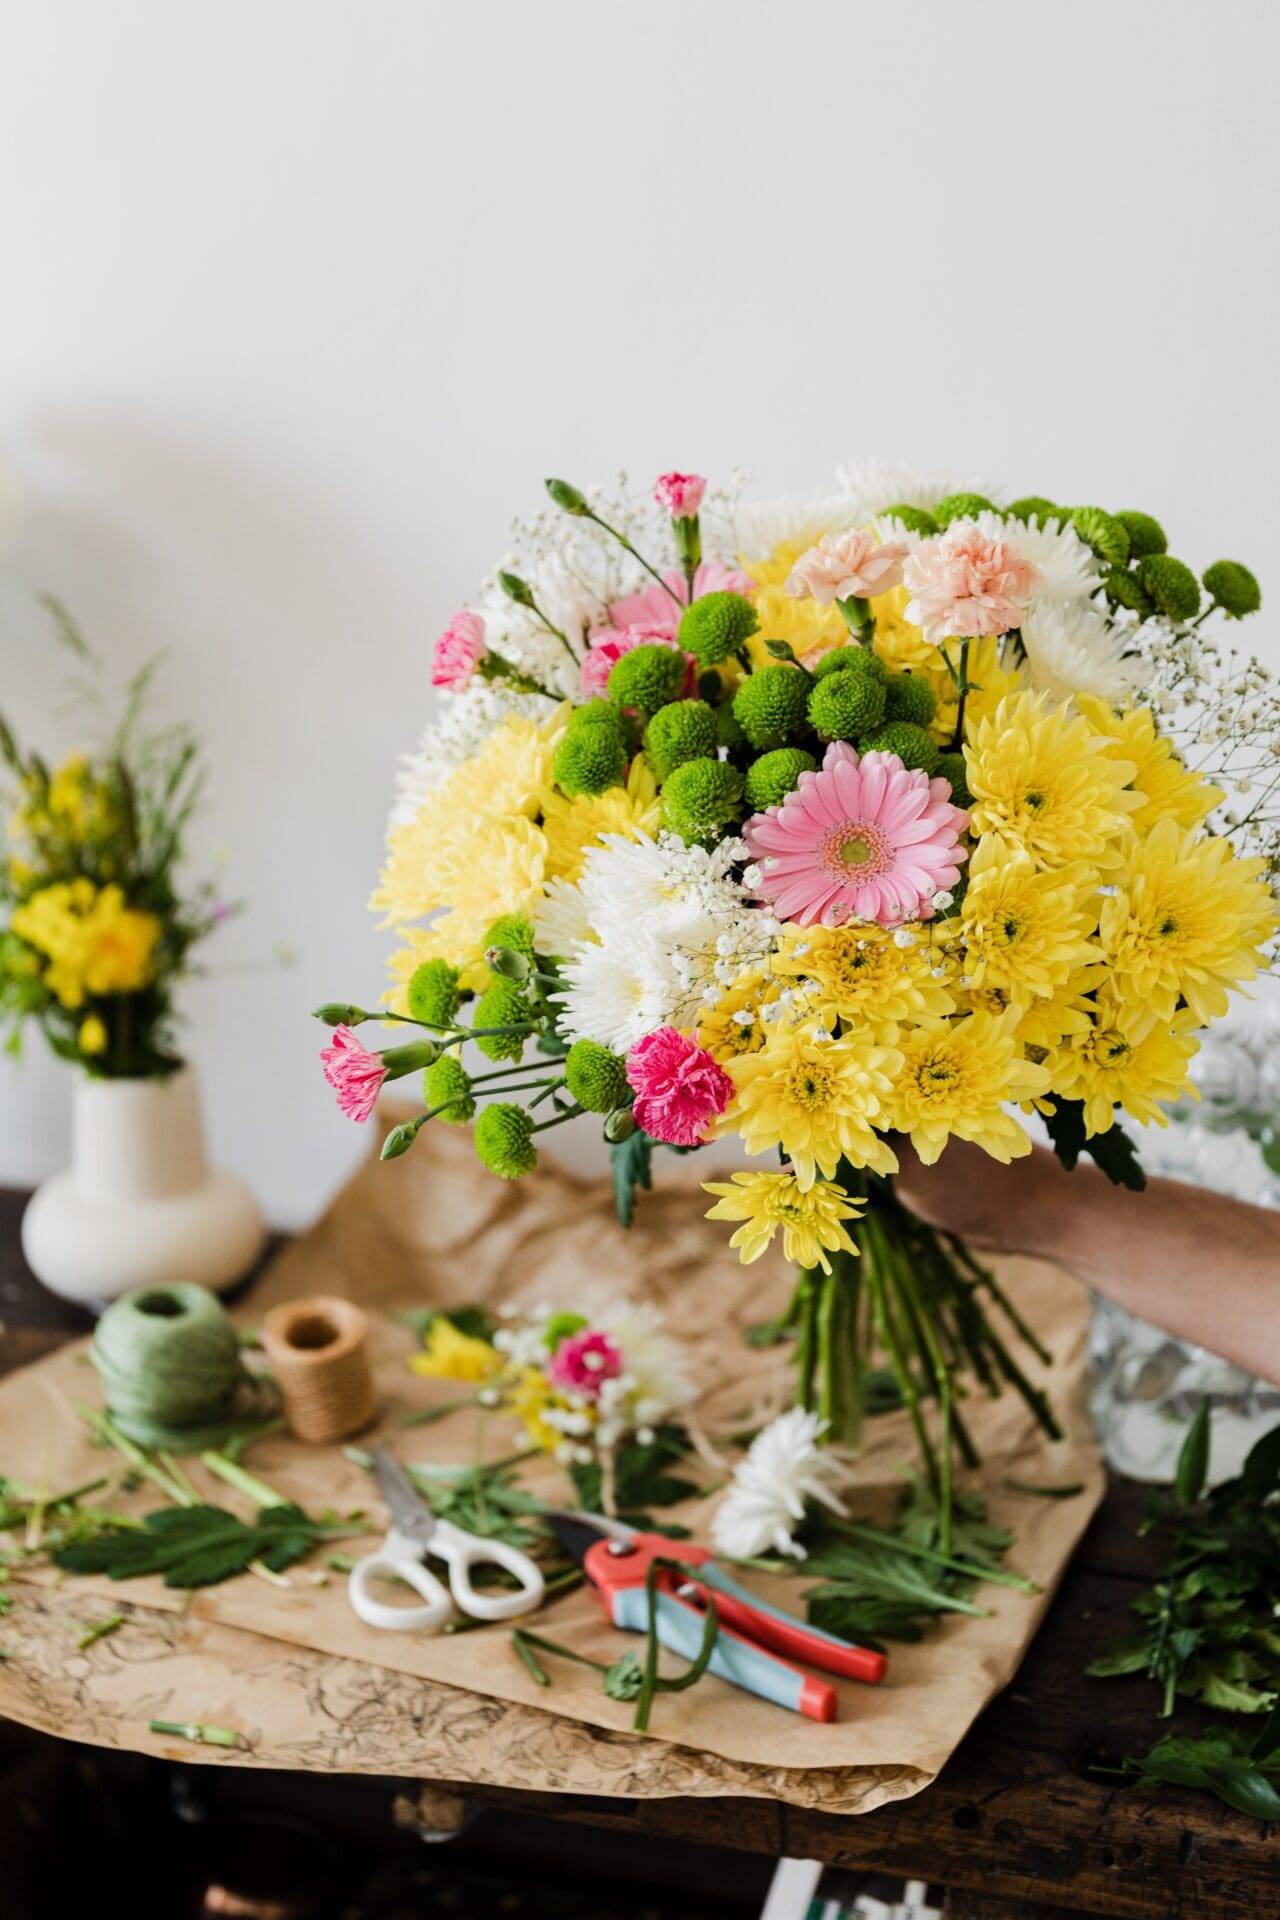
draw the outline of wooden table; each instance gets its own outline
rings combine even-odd
[[[1067,1915],[1105,1916],[1110,1920],[1267,1920],[1280,1914],[1280,1835],[1203,1795],[1172,1790],[1150,1791],[1092,1777],[1089,1769],[1147,1745],[1155,1735],[1155,1689],[1138,1680],[1091,1681],[1082,1672],[1106,1633],[1125,1627],[1127,1602],[1153,1564],[1153,1550],[1134,1536],[1144,1492],[1117,1477],[1015,1682],[983,1715],[934,1785],[913,1798],[858,1817],[831,1816],[762,1800],[616,1800],[431,1783],[421,1789],[427,1824],[456,1800],[577,1825],[580,1845],[597,1858],[606,1833],[678,1849],[694,1843],[754,1856],[795,1856],[944,1883],[951,1920],[1064,1920]],[[22,1196],[0,1193],[0,1373],[37,1358],[90,1325],[87,1316],[45,1294],[28,1272],[17,1241]],[[750,1862],[753,1883],[762,1862]]]

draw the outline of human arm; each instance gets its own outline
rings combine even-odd
[[[1152,1178],[1140,1193],[1113,1186],[1092,1164],[1083,1162],[1069,1174],[1050,1151],[1037,1147],[1030,1156],[1005,1167],[969,1143],[951,1141],[938,1164],[926,1168],[904,1142],[897,1186],[903,1200],[930,1223],[961,1235],[976,1248],[1051,1260],[1128,1310],[1271,1381],[1280,1383],[1280,1213],[1168,1179]]]

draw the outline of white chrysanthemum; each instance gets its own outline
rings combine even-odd
[[[1040,578],[1036,588],[1036,604],[1086,601],[1100,588],[1101,570],[1095,555],[1068,524],[1053,519],[1043,527],[1037,520],[1029,524],[990,511],[976,516],[976,524],[988,537],[1005,542],[1037,568]]]
[[[764,502],[737,502],[727,528],[725,544],[731,553],[752,558],[771,554],[778,545],[785,543],[805,548],[815,544],[826,534],[853,526],[855,509],[846,494],[822,491],[802,496],[787,496]]]
[[[585,900],[578,883],[556,878],[545,884],[544,893],[533,914],[532,920],[537,950],[544,954],[566,956],[593,942],[594,936]]]
[[[390,829],[415,818],[427,796],[463,763],[477,753],[492,733],[508,719],[519,716],[541,723],[555,711],[555,703],[539,694],[518,693],[502,683],[474,679],[458,692],[438,691],[436,717],[427,725],[414,751],[402,757],[396,777],[396,790],[388,824]]]
[[[652,925],[659,917],[686,911],[689,903],[684,874],[671,857],[664,835],[662,843],[639,831],[634,838],[608,833],[586,851],[579,883],[588,917],[596,932],[622,931],[638,924]]]
[[[958,492],[975,492],[998,502],[1001,495],[988,484],[971,476],[952,474],[921,474],[904,463],[892,465],[873,461],[859,461],[842,464],[836,470],[837,485],[848,501],[854,517],[851,524],[862,524],[895,503],[930,510],[951,494]]]
[[[684,997],[673,973],[669,954],[645,930],[628,939],[618,938],[578,948],[563,968],[564,986],[560,1024],[571,1040],[588,1037],[623,1054],[644,1035],[669,1021],[674,1008]]]
[[[1116,701],[1132,690],[1140,663],[1125,658],[1126,634],[1112,628],[1097,608],[1089,604],[1067,606],[1041,602],[1029,611],[1020,629],[1026,652],[1026,673],[1033,687],[1059,701],[1077,694],[1091,694]]]
[[[624,1365],[619,1384],[623,1387],[629,1426],[655,1426],[692,1403],[697,1390],[688,1372],[686,1352],[664,1329],[663,1315],[650,1304],[620,1300],[609,1303],[591,1315],[592,1321],[610,1336],[618,1348]]]
[[[711,1539],[717,1549],[734,1559],[750,1559],[770,1551],[803,1559],[806,1551],[795,1539],[795,1531],[804,1519],[808,1503],[816,1501],[841,1517],[847,1512],[834,1487],[846,1473],[840,1459],[818,1446],[824,1424],[816,1414],[795,1407],[779,1417],[757,1435],[711,1520]]]

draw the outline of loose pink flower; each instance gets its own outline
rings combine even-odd
[[[647,1034],[631,1048],[626,1061],[626,1076],[636,1095],[633,1113],[638,1124],[654,1138],[668,1144],[690,1147],[703,1143],[710,1122],[726,1109],[735,1085],[713,1056],[688,1036],[667,1025]]]
[[[320,1055],[326,1080],[337,1093],[339,1107],[346,1116],[360,1123],[366,1122],[372,1113],[386,1075],[386,1067],[380,1055],[366,1048],[348,1026],[339,1023],[333,1030],[331,1044],[322,1049]]]
[[[483,620],[475,612],[464,610],[456,614],[436,643],[431,668],[431,681],[434,686],[457,690],[469,681],[485,651]]]
[[[920,627],[928,641],[939,642],[951,637],[997,636],[1019,625],[1040,577],[1038,569],[1007,543],[986,534],[971,523],[961,523],[938,537],[921,543],[907,558],[903,579],[913,598],[905,610],[907,619]]]
[[[560,1342],[546,1369],[553,1384],[563,1389],[592,1398],[597,1398],[604,1382],[619,1376],[622,1371],[622,1357],[617,1347],[607,1334],[584,1329]]]
[[[868,598],[887,592],[899,584],[908,550],[906,542],[896,541],[878,544],[863,529],[829,533],[799,558],[786,581],[786,593],[797,599],[810,597],[824,605],[851,597]]]
[[[638,646],[659,644],[680,652],[674,634],[666,629],[635,626],[624,630],[611,628],[598,629],[593,632],[590,646],[581,664],[581,686],[585,698],[593,699],[604,695],[611,670],[618,659]],[[685,654],[686,672],[681,697],[690,697],[696,689],[697,665],[692,655]]]
[[[955,885],[967,850],[958,843],[968,815],[950,803],[948,782],[905,767],[898,755],[875,751],[860,756],[844,742],[828,745],[821,770],[801,774],[798,786],[781,805],[749,819],[743,830],[750,854],[761,870],[756,892],[783,919],[806,925],[838,926],[853,917],[885,926],[932,917],[932,896]]]
[[[673,518],[690,518],[698,514],[705,493],[707,482],[703,476],[686,474],[674,470],[660,476],[655,485],[654,498],[657,505],[670,513]]]
[[[609,627],[624,629],[637,626],[668,631],[673,638],[689,597],[687,583],[682,573],[672,570],[663,576],[666,585],[653,582],[637,592],[612,603],[609,609]],[[707,561],[698,567],[694,581],[694,596],[699,597],[712,591],[730,591],[748,595],[752,584],[746,573],[717,561]]]

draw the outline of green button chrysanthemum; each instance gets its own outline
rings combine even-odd
[[[883,686],[887,680],[887,670],[882,660],[869,647],[851,645],[837,648],[826,654],[811,669],[814,678],[822,679],[833,673],[848,672],[863,673]]]
[[[781,746],[805,730],[810,684],[809,676],[798,668],[779,665],[764,668],[751,674],[739,687],[733,701],[733,712],[749,744],[764,751]]]
[[[475,1044],[486,1057],[494,1061],[517,1061],[521,1058],[527,1034],[523,1032],[480,1032],[481,1029],[498,1029],[525,1025],[530,1019],[529,1004],[519,987],[509,979],[497,978],[476,1000],[473,1011],[473,1026],[478,1035]]]
[[[885,716],[886,686],[872,675],[860,671],[831,673],[814,683],[808,702],[808,719],[822,739],[852,741],[877,727]]]
[[[1141,584],[1159,611],[1169,619],[1184,622],[1194,618],[1201,605],[1200,585],[1191,569],[1183,562],[1167,554],[1154,554],[1139,561],[1137,572]]]
[[[421,963],[410,977],[407,992],[407,1007],[411,1018],[431,1027],[446,1027],[453,1023],[460,1003],[457,970],[439,957]]]
[[[1156,554],[1167,552],[1168,541],[1163,528],[1153,516],[1136,510],[1124,510],[1115,515],[1116,520],[1124,527],[1129,540],[1129,556],[1132,561]]]
[[[859,743],[862,752],[877,751],[896,754],[907,768],[921,770],[931,775],[936,771],[939,758],[939,749],[932,737],[924,728],[907,722],[892,722],[881,726],[863,737]]]
[[[623,707],[634,708],[649,716],[678,697],[686,673],[686,662],[683,652],[656,642],[634,648],[617,660],[610,672],[607,687],[610,700]]]
[[[1261,604],[1261,593],[1259,583],[1251,571],[1241,563],[1229,560],[1220,560],[1209,567],[1202,576],[1204,586],[1211,598],[1229,617],[1242,618],[1258,610]]]
[[[553,776],[561,791],[571,798],[581,795],[595,795],[622,783],[626,773],[627,755],[620,731],[603,723],[594,723],[571,729],[557,748],[553,762]]]
[[[957,806],[967,809],[973,804],[967,783],[967,772],[964,754],[959,751],[949,751],[939,754],[934,771],[937,775],[947,780],[951,787],[953,803]]]
[[[737,818],[743,791],[743,776],[729,763],[708,758],[685,762],[671,773],[662,790],[663,825],[689,843],[705,843],[716,839]]]
[[[461,1124],[471,1119],[476,1109],[476,1103],[471,1091],[470,1077],[456,1056],[445,1054],[425,1070],[423,1081],[424,1099],[429,1110],[436,1112],[437,1117],[448,1124]]]
[[[473,1141],[477,1156],[489,1171],[504,1179],[516,1179],[533,1170],[537,1163],[537,1154],[532,1141],[533,1121],[526,1109],[511,1103],[497,1103],[486,1107],[476,1120]]]
[[[935,717],[936,700],[932,687],[923,675],[906,672],[889,676],[885,687],[884,717],[887,722],[904,721],[927,728]]]
[[[747,771],[745,785],[746,800],[753,811],[760,812],[779,805],[796,787],[803,772],[816,770],[817,762],[812,754],[797,748],[780,748],[767,753],[755,761]]]
[[[972,491],[961,491],[946,497],[932,509],[932,515],[938,527],[944,529],[954,521],[974,518],[982,512],[994,509],[994,503],[986,497]]]
[[[717,739],[716,717],[710,706],[703,700],[683,700],[670,703],[655,714],[645,731],[644,742],[646,754],[656,775],[662,780],[677,766],[689,760],[714,755]]]
[[[758,620],[754,607],[741,595],[727,591],[716,591],[704,595],[689,606],[683,614],[678,631],[679,646],[693,655],[700,668],[715,667],[736,653],[757,630]]]
[[[932,514],[921,508],[900,502],[882,509],[878,518],[896,520],[908,533],[921,537],[930,537],[939,531],[938,523]]]
[[[570,1048],[565,1058],[564,1069],[568,1088],[577,1104],[593,1113],[609,1113],[629,1096],[629,1088],[623,1059],[606,1047],[589,1039],[579,1039]]]

